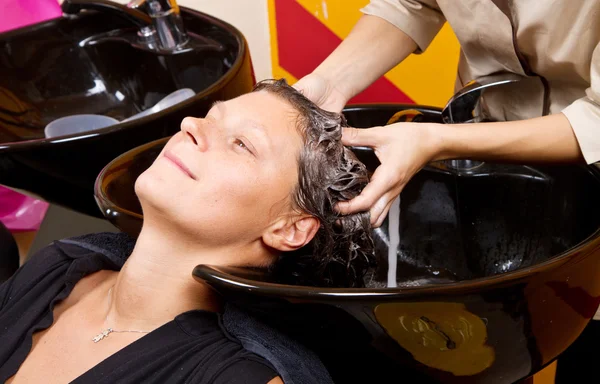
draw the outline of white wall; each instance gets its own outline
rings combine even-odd
[[[267,0],[178,0],[179,5],[191,8],[208,14],[231,24],[240,30],[247,39],[257,80],[272,77],[271,55],[268,12]],[[130,0],[112,0],[121,3],[128,3]]]

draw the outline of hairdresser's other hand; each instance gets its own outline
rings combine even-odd
[[[341,112],[347,101],[347,97],[333,84],[324,77],[313,72],[313,73],[307,75],[294,84],[293,87],[300,91],[310,100],[323,109],[334,112]]]
[[[435,131],[438,124],[416,123],[397,123],[390,125],[365,129],[345,128],[343,132],[342,141],[346,146],[361,146],[373,148],[381,164],[375,171],[369,183],[364,189],[361,194],[350,201],[337,204],[337,209],[343,214],[347,214],[370,210],[371,224],[375,227],[381,226],[394,200],[400,193],[408,181],[423,167],[438,156],[441,147],[439,138]]]

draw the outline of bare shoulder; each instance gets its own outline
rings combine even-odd
[[[284,383],[280,376],[277,376],[268,382],[267,384],[284,384]]]

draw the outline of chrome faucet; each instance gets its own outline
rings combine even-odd
[[[444,122],[449,124],[479,122],[483,120],[483,116],[480,103],[482,95],[487,88],[500,86],[506,84],[516,82],[522,79],[520,76],[510,73],[502,73],[481,77],[468,83],[451,97],[442,111],[442,118]]]
[[[183,25],[179,7],[175,0],[133,0],[126,6],[106,0],[64,0],[61,7],[64,14],[76,14],[83,10],[94,10],[112,13],[120,17],[125,18],[139,27],[138,36],[140,41],[150,49],[166,52],[174,52],[185,46],[188,41],[188,37]]]
[[[148,14],[152,20],[154,30],[158,35],[159,42],[162,49],[172,50],[182,46],[188,41],[188,37],[185,31],[178,6],[176,0],[132,0],[127,6],[128,8],[141,10]],[[146,36],[151,33],[151,29],[147,29],[140,31],[142,36]]]
[[[473,123],[485,121],[486,119],[481,107],[481,99],[482,95],[487,88],[499,86],[520,81],[522,78],[514,74],[507,73],[505,74],[497,74],[479,78],[468,83],[451,97],[441,112],[441,116],[443,124]],[[456,160],[447,160],[431,163],[436,167],[452,171],[456,173],[467,173],[483,165],[484,162],[466,159],[458,159]],[[408,109],[397,112],[389,119],[386,124],[387,125],[399,122],[427,122],[426,118],[423,113],[415,109]]]
[[[501,86],[505,84],[513,83],[522,80],[520,76],[510,73],[504,73],[486,76],[479,78],[468,83],[451,97],[442,111],[442,119],[445,124],[474,123],[485,121],[484,115],[482,111],[481,98],[487,88]],[[485,163],[467,159],[459,159],[457,160],[448,160],[444,161],[444,165],[449,168],[458,172],[468,172],[479,167]]]

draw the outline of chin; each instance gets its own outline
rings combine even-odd
[[[141,200],[147,197],[150,193],[156,187],[159,182],[154,176],[152,173],[152,167],[143,172],[136,180],[134,185],[134,189],[137,196]]]
[[[140,175],[136,181],[134,188],[143,210],[144,214],[148,213],[148,208],[152,208],[156,210],[164,211],[169,210],[168,204],[174,200],[173,193],[169,193],[168,183],[163,180],[157,172],[153,172],[152,166]]]
[[[149,218],[154,222],[169,223],[170,226],[179,228],[183,225],[179,222],[185,222],[186,218],[190,216],[190,207],[180,203],[187,200],[177,188],[173,186],[173,182],[165,180],[162,176],[162,172],[157,172],[150,168],[139,176],[135,183],[135,192],[142,208],[145,223]]]

